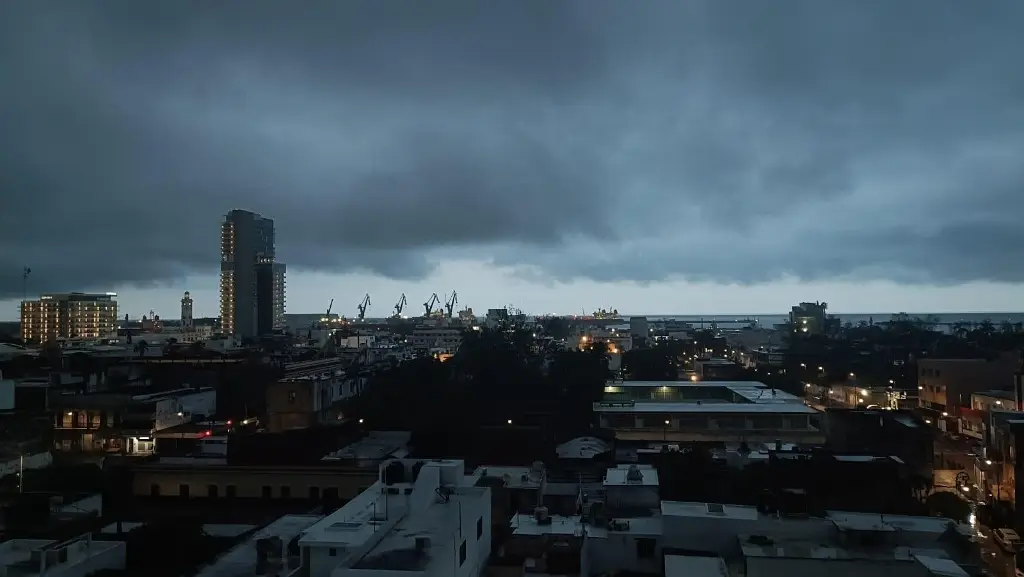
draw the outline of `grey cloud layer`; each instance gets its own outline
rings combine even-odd
[[[943,283],[980,279],[1023,280],[1024,142],[1023,5],[876,1],[759,3],[710,1],[581,2],[444,0],[430,3],[350,2],[52,2],[26,0],[0,3],[0,298],[21,294],[21,266],[33,267],[33,287],[56,290],[158,282],[216,269],[217,217],[232,208],[249,208],[277,219],[280,256],[293,267],[338,271],[366,270],[397,278],[424,277],[446,252],[481,255],[552,278],[658,280],[678,275],[727,282],[760,282],[788,274],[810,279],[865,276]]]

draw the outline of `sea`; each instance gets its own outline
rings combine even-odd
[[[697,326],[714,324],[722,328],[741,327],[756,323],[759,327],[770,328],[787,322],[789,317],[785,314],[744,314],[722,315],[644,315],[649,321],[668,320],[682,321]],[[1024,312],[999,312],[997,313],[905,313],[911,318],[920,318],[933,322],[939,327],[947,327],[957,323],[965,323],[969,325],[976,325],[988,320],[998,327],[1002,322],[1017,323],[1024,323]],[[862,322],[871,323],[889,322],[896,313],[857,313],[853,314],[839,313],[833,314],[829,315],[838,317],[843,324],[848,323],[856,325]],[[629,316],[623,316],[624,320],[628,321]]]

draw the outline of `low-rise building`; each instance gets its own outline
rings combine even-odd
[[[380,465],[378,480],[343,507],[307,529],[297,543],[301,552],[300,574],[310,577],[368,577],[372,575],[390,576],[408,572],[441,577],[475,577],[481,574],[491,553],[491,497],[489,487],[476,487],[477,477],[465,474],[464,461],[448,460],[417,461],[401,459]]]
[[[717,358],[707,358],[705,359],[699,359],[694,362],[694,372],[699,380],[730,380],[742,378],[744,370],[743,366],[729,359]]]
[[[181,498],[186,499],[234,499],[241,504],[247,499],[269,500],[273,499],[305,501],[315,504],[322,500],[337,503],[356,497],[377,479],[376,467],[370,468],[332,463],[312,466],[250,466],[229,464],[226,459],[208,458],[171,457],[123,464],[130,480],[129,493],[135,497]]]
[[[532,516],[518,515],[511,520],[512,536],[497,563],[518,564],[523,572],[590,575],[605,573],[630,572],[681,577],[685,575],[776,577],[799,575],[868,575],[968,577],[982,568],[977,546],[971,542],[971,529],[948,519],[829,511],[823,517],[795,516],[745,506],[711,503],[662,501],[655,511],[613,512],[610,508],[590,506],[590,512],[580,516],[551,516],[542,511]],[[673,573],[683,568],[708,572]]]
[[[69,540],[61,541],[42,539],[14,539],[0,543],[0,575],[21,577],[48,576],[71,577],[86,577],[102,570],[117,570],[125,568],[126,558],[126,546],[124,542],[116,541],[94,541],[89,533]]]
[[[988,430],[993,426],[993,413],[1018,413],[1014,392],[1007,390],[993,390],[971,393],[971,399],[970,408],[961,408],[959,422],[959,432],[964,435],[983,442],[989,438]]]
[[[455,353],[462,341],[463,328],[437,327],[419,327],[414,330],[410,337],[413,349],[421,353]]]
[[[211,388],[186,388],[145,394],[109,393],[94,393],[51,396],[50,402],[54,412],[54,448],[61,451],[116,452],[137,455],[151,454],[154,449],[153,433],[180,424],[201,420],[216,413],[216,391]]]
[[[1011,390],[1014,383],[1014,376],[1020,366],[1019,353],[1005,353],[996,359],[921,359],[917,360],[918,370],[918,389],[920,408],[937,420],[944,420],[946,430],[955,431],[959,428],[961,409],[972,408],[972,393],[1002,389]]]
[[[665,501],[659,500],[657,473],[653,468],[634,465],[608,469],[601,490],[579,488],[577,514],[553,514],[545,505],[528,512],[513,512],[509,519],[510,533],[493,560],[491,570],[500,576],[538,573],[554,575],[641,574],[663,574],[668,577],[741,575],[767,577],[798,575],[864,575],[881,574],[911,577],[934,575],[959,577],[977,573],[981,560],[971,527],[940,518],[828,511],[815,517],[806,511],[714,503]],[[506,488],[521,484],[519,476],[508,475]],[[543,486],[543,478],[525,474],[523,479]]]
[[[694,384],[672,381],[660,382],[627,381],[607,385],[603,401],[594,404],[594,410],[599,416],[600,426],[615,430],[617,439],[637,441],[691,442],[726,442],[730,441],[767,442],[778,441],[805,444],[822,444],[825,439],[818,422],[819,411],[806,405],[796,396],[754,381],[725,381]]]

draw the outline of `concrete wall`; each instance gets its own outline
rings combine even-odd
[[[811,559],[764,557],[747,557],[746,562],[746,577],[819,577],[825,575],[832,577],[927,577],[929,573],[924,567],[915,561],[898,561],[894,560],[880,561],[827,559]]]
[[[199,416],[210,417],[216,413],[216,390],[209,390],[196,392],[159,400],[156,405],[155,430],[158,431],[181,424],[191,422]]]
[[[353,498],[377,480],[377,469],[358,470],[342,469],[333,471],[329,469],[304,470],[300,469],[278,470],[243,467],[196,467],[189,469],[152,470],[136,469],[134,476],[132,490],[135,496],[152,496],[152,485],[159,487],[160,497],[181,497],[181,485],[187,485],[189,498],[209,499],[210,487],[216,487],[217,498],[226,498],[229,486],[233,486],[236,498],[262,498],[265,485],[271,487],[273,498],[282,498],[282,487],[286,487],[291,499],[310,499],[310,489],[315,487],[321,496],[328,489],[336,489],[340,499],[345,500]]]
[[[6,461],[0,464],[0,478],[18,474],[22,466],[26,469],[42,469],[51,465],[53,461],[52,456],[50,452],[43,452],[24,456],[24,461],[17,457]]]
[[[0,410],[13,410],[15,407],[15,381],[11,379],[3,379],[0,373]]]

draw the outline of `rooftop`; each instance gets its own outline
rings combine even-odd
[[[257,562],[257,542],[261,539],[269,537],[279,537],[286,549],[289,542],[307,528],[323,517],[312,515],[287,515],[278,519],[254,533],[246,540],[233,548],[197,573],[197,577],[239,577],[255,575]]]
[[[539,473],[531,467],[525,466],[488,466],[482,466],[477,469],[481,476],[500,478],[504,482],[504,486],[513,489],[539,489],[543,478],[543,473]]]
[[[659,487],[658,471],[652,465],[631,465],[621,464],[615,467],[607,469],[604,479],[604,486],[636,486]]]
[[[712,518],[724,518],[744,520],[757,520],[761,517],[755,506],[730,505],[715,503],[668,501],[662,500],[661,505],[661,512],[663,516],[695,517]]]
[[[798,538],[758,535],[748,535],[740,534],[738,537],[744,557],[794,558],[832,560],[838,559],[855,560],[891,560],[914,561],[916,556],[920,555],[932,558],[948,560],[946,553],[941,549],[929,548],[915,548],[900,546],[891,548],[834,546]]]
[[[766,389],[769,387],[760,381],[702,381],[695,383],[688,381],[645,381],[627,380],[606,383],[610,386],[623,387],[648,387],[652,388],[663,387],[721,387],[735,389]]]
[[[43,552],[47,552],[46,574],[67,572],[81,574],[102,569],[123,569],[125,543],[120,541],[95,541],[87,534],[77,538],[61,542],[47,539],[14,539],[0,543],[0,572],[6,575],[27,577],[40,574],[41,561],[33,556]],[[80,567],[77,571],[70,568],[88,562],[90,567]],[[64,550],[66,555],[49,555]],[[62,557],[66,558],[62,561],[58,560]],[[118,549],[122,550],[117,554]]]
[[[1012,401],[1016,399],[1013,391],[999,390],[987,390],[973,393],[975,395],[989,397],[1004,400],[1008,400]]]
[[[583,525],[581,516],[570,516],[552,515],[548,517],[549,523],[540,523],[533,514],[516,514],[511,518],[510,523],[514,535],[527,536],[555,535],[574,536],[583,536]]]
[[[473,487],[458,487],[447,502],[433,502],[426,508],[404,516],[364,555],[351,566],[355,569],[406,571],[424,571],[439,555],[452,556],[455,550],[453,539],[459,532],[468,533],[474,531],[472,527],[462,528],[462,511],[469,508],[471,502],[481,499],[487,493],[488,489]]]
[[[556,453],[559,458],[564,459],[590,459],[607,452],[611,450],[610,445],[601,439],[594,437],[578,437],[556,447]]]
[[[664,559],[665,569],[665,577],[729,577],[729,571],[723,559],[719,557],[715,557],[672,555],[665,555]]]
[[[378,481],[337,510],[307,530],[300,541],[302,545],[327,546],[351,550],[367,544],[376,533],[398,530],[407,517],[416,517],[422,514],[429,516],[439,514],[431,511],[434,505],[440,505],[443,510],[445,503],[435,503],[439,500],[437,491],[442,484],[451,491],[451,502],[466,496],[478,497],[489,492],[489,488],[466,486],[473,478],[464,477],[464,463],[460,461],[422,461],[423,464],[413,482],[397,482],[389,484]],[[456,486],[441,482],[447,477],[466,484]],[[395,460],[390,463],[380,465],[381,475],[385,477],[388,465],[403,461]]]
[[[781,402],[777,403],[753,403],[705,402],[642,402],[622,401],[620,402],[599,402],[594,404],[594,411],[617,413],[627,412],[640,413],[711,413],[715,414],[726,413],[751,414],[818,414],[819,411],[802,403]]]
[[[403,431],[373,431],[367,436],[325,456],[323,461],[348,459],[359,460],[380,460],[390,457],[402,458],[407,456],[411,433]]]

